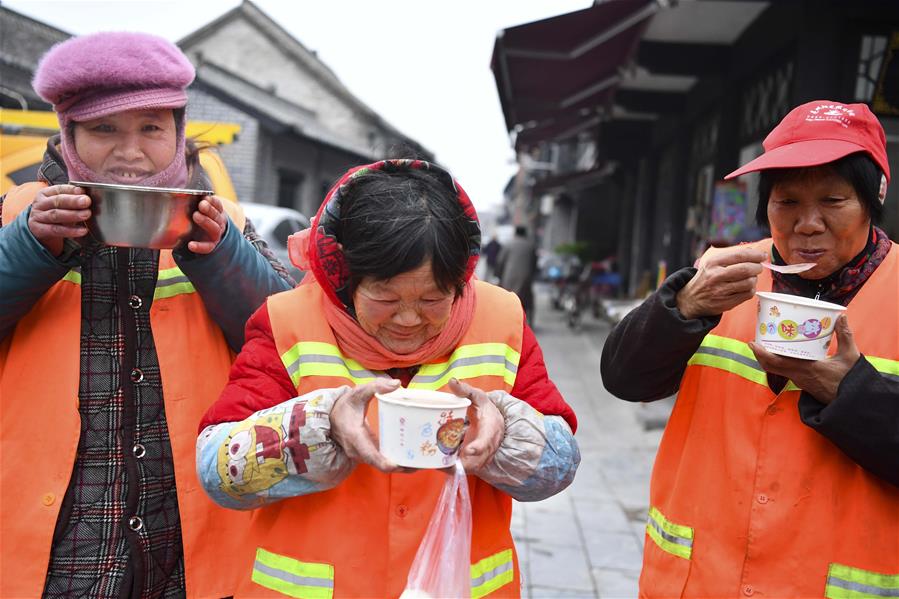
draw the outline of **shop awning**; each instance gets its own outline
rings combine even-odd
[[[601,183],[615,171],[615,164],[607,163],[585,171],[576,171],[547,177],[537,182],[533,188],[534,194],[553,193],[559,193],[564,191],[571,192],[587,188]]]
[[[531,146],[548,139],[561,140],[573,137],[584,131],[595,131],[601,121],[599,115],[594,114],[582,115],[576,114],[561,114],[557,117],[519,129],[516,135],[516,146],[520,148]]]
[[[606,105],[620,80],[619,68],[631,59],[648,20],[659,8],[655,0],[609,0],[583,10],[503,30],[497,37],[492,58],[492,68],[509,131],[542,128],[554,131],[560,127],[570,129],[581,116],[584,122],[596,117],[596,108]],[[563,126],[555,123],[563,114],[566,121]]]

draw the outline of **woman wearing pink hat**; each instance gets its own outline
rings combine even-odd
[[[36,91],[55,107],[61,133],[50,140],[37,180],[12,189],[0,202],[0,393],[4,401],[0,431],[0,522],[0,597],[150,597],[223,596],[231,593],[227,575],[215,563],[240,515],[213,507],[205,499],[194,474],[195,426],[225,384],[233,353],[242,347],[244,322],[269,294],[291,288],[291,283],[234,202],[213,196],[203,200],[193,218],[203,235],[172,251],[109,247],[91,239],[84,224],[91,214],[91,199],[69,180],[199,189],[210,188],[195,150],[185,138],[186,89],[195,76],[193,66],[175,45],[154,36],[134,33],[101,33],[71,39],[52,48],[42,59],[33,80]]]
[[[867,106],[820,100],[794,108],[764,141],[765,153],[727,177],[760,170],[758,222],[771,230],[771,239],[706,253],[695,268],[680,269],[613,331],[604,347],[601,366],[604,384],[613,394],[630,401],[652,401],[677,393],[677,399],[660,446],[652,477],[650,509],[640,588],[644,597],[894,597],[899,587],[899,249],[875,223],[879,220],[890,174],[883,128]],[[835,324],[836,349],[825,359],[813,361],[774,355],[753,342],[757,320],[756,291],[773,291],[836,303],[848,308]],[[761,267],[766,260],[778,265],[809,263],[811,268],[798,274],[784,274]]]

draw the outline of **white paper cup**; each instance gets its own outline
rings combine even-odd
[[[378,402],[379,432],[379,448],[382,454],[400,466],[419,468],[443,468],[455,464],[462,439],[467,409],[471,403],[469,399],[443,392],[418,389],[401,388],[389,393],[376,395]]]
[[[756,292],[759,299],[758,314],[755,341],[771,352],[776,354],[803,359],[814,360],[825,358],[832,341],[836,319],[847,308],[837,304],[785,294],[768,292]]]

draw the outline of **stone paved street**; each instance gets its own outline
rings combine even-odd
[[[631,404],[615,399],[602,387],[599,370],[600,351],[610,326],[586,315],[580,332],[572,332],[566,326],[560,312],[552,311],[545,296],[541,296],[535,327],[550,375],[577,413],[579,424],[577,435],[583,459],[575,481],[566,491],[542,503],[515,503],[512,528],[521,561],[524,582],[523,597],[633,598],[637,596],[637,582],[641,565],[651,467],[661,434],[659,429],[645,431],[642,422],[659,419],[649,414],[665,413],[665,406]]]

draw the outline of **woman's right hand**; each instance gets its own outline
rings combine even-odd
[[[676,295],[677,307],[684,319],[717,316],[753,297],[757,282],[757,277],[762,271],[761,263],[768,258],[766,252],[744,247],[735,247],[724,251],[716,252],[700,263],[697,273]]]
[[[375,443],[373,435],[365,421],[366,410],[375,393],[386,393],[396,390],[400,384],[399,380],[386,378],[348,389],[336,399],[330,413],[331,436],[351,460],[367,464],[385,473],[399,472],[405,470],[380,453]]]
[[[39,190],[33,202],[28,222],[28,227],[35,238],[55,256],[62,254],[64,238],[81,238],[88,233],[85,223],[91,216],[90,206],[91,200],[80,187],[64,184],[47,187]]]

